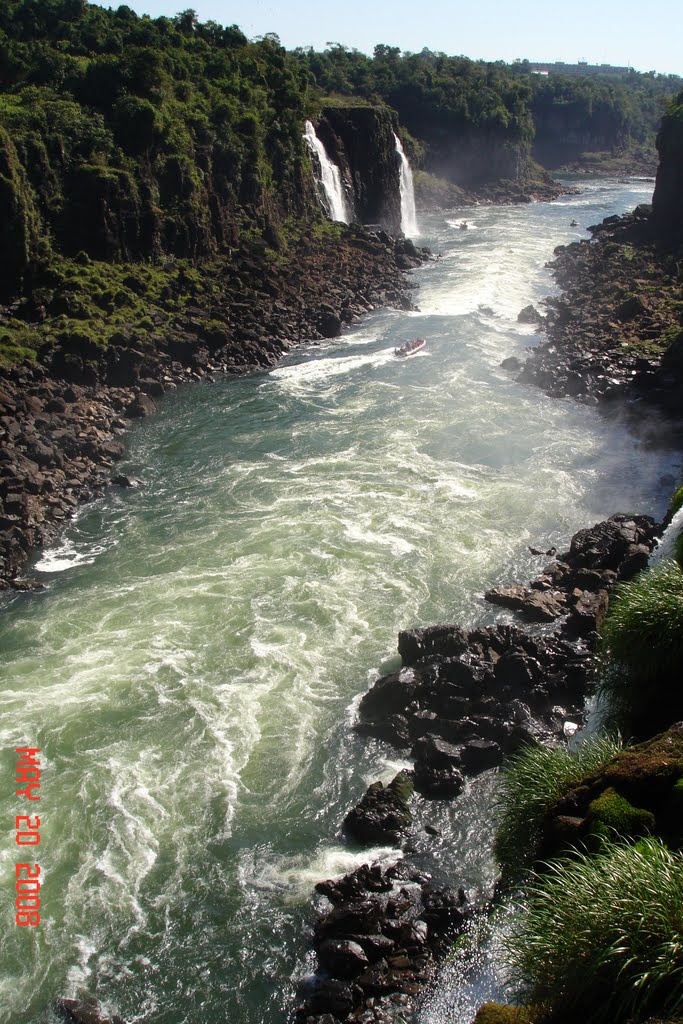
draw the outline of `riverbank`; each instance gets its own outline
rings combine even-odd
[[[203,269],[205,274],[178,272],[176,293],[158,301],[144,314],[149,323],[113,324],[94,324],[103,332],[110,326],[108,343],[56,338],[49,310],[42,309],[33,321],[29,302],[0,310],[0,325],[20,323],[41,333],[38,360],[0,371],[0,590],[27,590],[41,585],[19,576],[34,549],[44,546],[80,504],[102,493],[108,485],[135,486],[135,482],[114,473],[114,464],[125,451],[121,438],[131,420],[154,413],[157,399],[178,384],[219,374],[240,374],[273,365],[286,351],[300,343],[333,337],[364,314],[383,305],[412,310],[412,284],[405,273],[428,259],[428,251],[417,249],[411,241],[353,227],[330,231],[324,238],[303,237],[289,254],[276,253],[259,244],[245,243],[229,260]],[[73,289],[54,292],[50,300],[53,313],[71,296]]]
[[[580,190],[574,186],[554,180],[550,174],[538,166],[530,168],[527,174],[516,180],[500,179],[473,189],[464,189],[445,179],[421,170],[414,171],[416,200],[421,210],[451,210],[455,207],[482,205],[510,205],[536,202],[550,202],[564,195],[578,194]]]
[[[428,798],[456,800],[470,777],[502,765],[506,757],[531,744],[564,743],[585,721],[585,703],[595,683],[594,651],[614,586],[632,579],[644,568],[664,525],[647,516],[620,514],[575,533],[566,552],[531,550],[546,565],[526,586],[515,583],[488,589],[485,600],[511,611],[530,625],[504,624],[471,630],[455,625],[441,625],[399,633],[400,669],[380,678],[360,701],[355,730],[391,744],[414,764],[389,786],[374,784],[345,818],[344,828],[356,841],[383,842],[405,847],[420,824],[412,821],[406,783]],[[570,397],[605,408],[664,412],[676,445],[681,392],[680,270],[677,263],[660,249],[652,234],[649,207],[643,206],[622,217],[614,216],[590,229],[596,239],[558,248],[551,267],[562,293],[545,301],[546,318],[527,308],[519,318],[543,327],[550,339],[532,351],[518,378],[556,397]],[[358,920],[359,907],[373,897],[365,881],[376,867],[318,887],[335,905],[321,909],[315,935],[331,933],[345,957],[330,957],[317,941],[320,976],[297,1015],[303,1020],[324,1012],[339,1021],[396,1019],[431,983],[444,950],[466,926],[467,914],[451,927],[445,947],[438,931],[425,926],[424,901],[404,899],[403,933],[420,931],[422,941],[396,951],[393,914],[380,909],[351,936],[335,930],[337,921]],[[369,962],[362,945],[386,941],[388,953]],[[409,854],[400,862],[402,878],[410,879],[417,870]],[[502,365],[518,371],[518,361],[509,358]],[[345,1001],[334,1003],[341,990]]]
[[[430,825],[414,820],[410,808],[412,787],[430,800],[457,800],[468,780],[503,763],[505,758],[529,745],[564,743],[583,723],[594,672],[593,657],[598,629],[607,613],[612,587],[631,578],[644,566],[662,528],[651,517],[619,514],[574,534],[567,552],[534,551],[535,556],[549,564],[525,587],[517,585],[489,589],[486,600],[512,610],[522,622],[468,630],[452,623],[402,632],[397,639],[402,668],[378,679],[360,701],[355,730],[387,742],[414,763],[387,787],[375,782],[344,820],[344,830],[356,843],[394,845],[406,853],[391,868],[365,865],[340,880],[329,880],[315,887],[322,898],[314,931],[320,973],[308,981],[304,1002],[297,1008],[297,1020],[322,1024],[324,1013],[336,1021],[389,1021],[406,1012],[435,980],[435,972],[474,913],[483,911],[496,898],[495,888],[472,902],[461,885],[439,886],[412,861],[410,850],[416,830],[439,835]]]
[[[524,310],[519,317],[537,323],[548,339],[533,349],[523,366],[514,358],[504,363],[510,370],[521,370],[519,380],[540,387],[553,397],[570,397],[586,404],[608,406],[624,402],[634,411],[648,408],[664,412],[671,420],[680,421],[683,386],[683,331],[681,327],[681,266],[672,252],[661,248],[652,230],[651,207],[644,205],[621,217],[615,216],[588,228],[594,238],[555,249],[555,260],[549,264],[561,294],[544,299],[545,317],[531,309]]]

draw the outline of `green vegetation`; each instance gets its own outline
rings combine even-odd
[[[321,53],[310,50],[293,51],[323,95],[339,97],[359,96],[371,102],[385,102],[397,111],[401,123],[426,146],[426,169],[462,186],[499,177],[515,178],[525,169],[533,140],[534,156],[546,167],[557,167],[572,162],[599,166],[609,161],[624,174],[633,160],[656,163],[655,139],[666,104],[682,85],[679,77],[632,72],[623,78],[541,76],[533,73],[527,61],[486,63],[424,49],[418,53],[403,53],[396,47],[377,45],[372,58],[336,43]],[[486,172],[484,160],[492,161],[494,139],[497,144],[491,168]],[[480,155],[469,147],[474,136]]]
[[[594,845],[599,848],[603,841],[613,841],[617,837],[624,839],[633,839],[653,833],[656,825],[654,814],[648,810],[636,807],[612,787],[608,787],[601,795],[591,802],[588,808],[587,820],[590,836],[595,840]]]
[[[521,912],[507,946],[514,978],[523,1001],[544,1005],[547,1014],[562,1019],[620,1022],[643,1019],[651,1013],[671,1014],[683,1008],[683,854],[670,852],[660,841],[649,837],[634,845],[612,846],[599,855],[581,855],[549,865],[546,874],[537,878],[531,890],[529,907]]]
[[[599,691],[623,729],[641,736],[650,735],[683,716],[683,690],[681,668],[683,653],[683,573],[677,562],[665,560],[620,586],[601,629],[601,656],[603,663]]]
[[[282,225],[288,217],[316,219],[320,214],[309,186],[310,164],[301,131],[311,92],[306,76],[273,36],[250,43],[237,28],[199,22],[191,10],[170,18],[137,17],[127,6],[109,10],[77,0],[6,0],[0,11],[0,287],[5,297],[15,294],[27,275],[52,253],[73,256],[83,250],[89,257],[108,261],[157,260],[166,255],[201,260],[230,250],[242,229],[254,230],[271,244],[281,242]]]
[[[634,71],[620,79],[593,77],[532,76],[531,109],[536,127],[534,154],[545,166],[556,167],[575,162],[577,166],[608,164],[626,153],[632,159],[655,162],[655,140],[663,113],[672,97],[681,88],[679,77],[638,73]],[[617,163],[607,169],[616,170]]]
[[[482,1005],[478,1011],[473,1024],[534,1024],[536,1018],[533,1012],[528,1008],[490,1002]]]
[[[513,880],[519,877],[530,867],[540,848],[547,816],[558,800],[587,776],[599,772],[622,748],[620,740],[603,737],[596,737],[586,740],[574,754],[565,747],[525,747],[511,762],[501,777],[498,799],[501,810],[501,816],[495,839],[495,853],[503,868],[505,877]]]

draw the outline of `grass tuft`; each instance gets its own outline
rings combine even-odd
[[[547,874],[537,876],[530,890],[528,909],[521,909],[513,931],[506,941],[512,980],[522,1001],[546,1006],[550,1014],[559,1011],[562,1019],[604,1021],[617,1024],[652,1014],[672,1015],[683,1008],[683,853],[671,853],[658,839],[646,838],[634,845],[613,846],[601,855],[581,855],[547,865]]]
[[[495,853],[507,879],[518,878],[530,867],[542,841],[544,823],[548,813],[558,800],[588,776],[597,773],[623,749],[619,738],[601,737],[588,738],[573,754],[565,747],[526,747],[514,758],[501,776],[497,801],[502,812],[494,843]]]
[[[681,666],[683,662],[683,573],[676,561],[665,559],[619,587],[601,629],[600,655],[603,665],[598,689],[601,701],[606,703],[622,729],[637,735],[650,735],[665,728],[683,715],[683,691]]]

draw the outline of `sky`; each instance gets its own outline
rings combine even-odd
[[[188,7],[194,7],[201,21],[213,20],[223,25],[236,24],[251,38],[273,31],[288,49],[298,46],[321,48],[335,41],[370,54],[377,42],[399,47],[405,51],[417,52],[424,48],[484,60],[579,61],[631,66],[638,70],[683,75],[683,0],[638,0],[575,0],[571,3],[548,0],[356,0],[333,3],[317,0],[231,0],[124,0],[138,14],[171,16]],[[103,6],[118,6],[117,0],[108,0]]]

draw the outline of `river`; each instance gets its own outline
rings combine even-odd
[[[556,245],[585,237],[584,226],[650,199],[651,181],[587,183],[582,194],[550,204],[480,208],[423,216],[421,242],[443,256],[417,271],[419,313],[381,310],[337,339],[295,350],[275,369],[240,379],[181,387],[163,399],[158,415],[129,430],[124,471],[145,480],[140,490],[115,490],[80,512],[59,543],[36,559],[35,575],[49,585],[44,593],[7,598],[0,622],[2,733],[0,1023],[45,1024],[45,1007],[56,995],[94,994],[129,1023],[278,1022],[291,1007],[296,981],[310,971],[311,891],[315,881],[368,859],[341,840],[340,821],[371,780],[390,777],[400,760],[395,750],[351,732],[354,703],[380,671],[396,665],[396,633],[402,628],[441,621],[484,623],[506,615],[483,603],[483,591],[493,584],[528,578],[539,569],[527,546],[565,545],[572,532],[618,510],[661,514],[673,488],[678,456],[644,448],[619,423],[516,383],[499,363],[534,343],[534,329],[516,323],[518,309],[554,290],[545,264]],[[417,857],[426,868],[474,891],[491,882],[489,779],[484,775],[456,803],[417,802],[417,816],[442,828],[442,838],[416,838]],[[29,855],[13,843],[14,814],[29,812],[14,794],[14,747],[27,744],[42,748],[43,768],[40,808],[41,844]],[[13,925],[14,864],[25,857],[42,865],[43,920],[37,929]],[[392,349],[419,334],[429,342],[421,353],[399,361]]]

